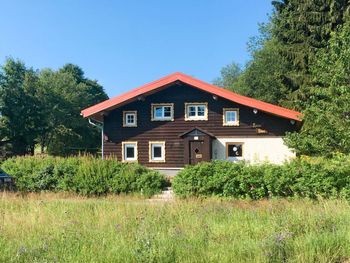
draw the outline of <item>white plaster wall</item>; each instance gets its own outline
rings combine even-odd
[[[213,159],[226,160],[226,143],[228,142],[232,143],[236,142],[243,143],[243,157],[239,158],[232,158],[232,161],[245,160],[254,163],[262,162],[266,161],[277,164],[281,164],[285,161],[295,157],[295,153],[292,152],[284,143],[282,137],[275,137],[271,138],[219,138],[215,139],[212,143]]]

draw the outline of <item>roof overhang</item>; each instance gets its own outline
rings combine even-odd
[[[296,121],[301,122],[303,117],[302,113],[282,107],[237,94],[233,92],[202,81],[181,73],[177,72],[132,90],[123,94],[97,104],[85,109],[81,111],[81,115],[85,118],[91,118],[99,121],[103,120],[103,116],[109,111],[122,106],[136,100],[141,100],[145,97],[166,88],[175,83],[184,83],[201,90],[223,98],[242,105],[249,107],[271,114],[284,118]]]
[[[215,138],[215,135],[209,132],[198,127],[193,127],[195,128],[192,128],[183,133],[180,134],[179,137],[184,137],[194,131],[199,131],[199,133],[207,135],[212,138]]]

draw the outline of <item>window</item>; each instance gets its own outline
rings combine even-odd
[[[149,142],[149,161],[152,162],[165,162],[165,142],[163,141],[158,141],[156,142]]]
[[[138,156],[137,143],[138,142],[122,142],[122,161],[125,162],[130,162],[137,161]]]
[[[208,104],[206,103],[185,103],[185,120],[208,120]]]
[[[239,126],[239,109],[233,108],[224,108],[223,111],[223,125],[226,126]]]
[[[123,127],[137,127],[137,111],[123,111]]]
[[[240,157],[243,157],[243,148],[242,150],[243,144],[241,143],[226,143],[226,158],[228,159]]]
[[[173,118],[174,114],[173,113],[173,109],[174,107],[172,103],[168,103],[164,104],[152,104],[151,109],[152,107],[152,113],[151,111],[152,117],[152,121],[171,121],[175,120]]]

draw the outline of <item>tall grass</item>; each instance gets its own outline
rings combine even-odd
[[[192,200],[180,200],[169,203],[155,203],[133,197],[121,197],[87,198],[49,194],[22,196],[4,193],[0,197],[0,262],[349,262],[350,256],[350,206],[347,202],[336,200],[321,201],[297,200],[246,201]]]

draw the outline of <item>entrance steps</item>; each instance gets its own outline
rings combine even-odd
[[[167,177],[172,177],[176,176],[177,173],[183,169],[184,168],[150,168],[159,172]]]
[[[175,199],[173,191],[171,187],[167,187],[161,192],[163,193],[154,196],[150,199],[148,200],[151,201],[161,201],[166,202],[173,201]]]

